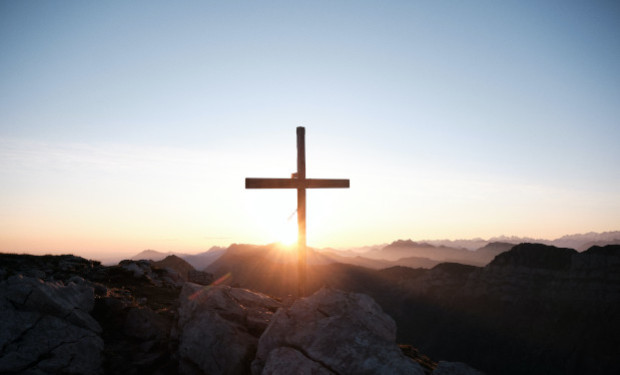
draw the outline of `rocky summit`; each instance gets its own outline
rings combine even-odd
[[[382,311],[380,307],[367,294],[347,293],[338,290],[322,289],[310,297],[296,301],[291,307],[278,311],[266,331],[259,340],[257,356],[252,365],[253,374],[263,374],[286,373],[292,363],[301,368],[296,368],[294,372],[301,372],[302,368],[310,368],[317,373],[332,374],[424,374],[422,366],[406,357],[395,343],[396,335],[396,326],[394,320]]]
[[[396,324],[368,295],[324,288],[309,297],[297,300],[276,298],[249,290],[214,283],[203,285],[186,281],[194,270],[176,259],[161,263],[143,260],[126,260],[115,266],[105,267],[98,263],[74,256],[40,256],[0,254],[0,373],[7,374],[258,374],[480,374],[466,364],[452,362],[433,362],[410,345],[396,345]],[[199,280],[214,280],[210,275],[200,274]]]

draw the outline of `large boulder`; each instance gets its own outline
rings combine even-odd
[[[101,327],[89,314],[94,302],[94,292],[92,287],[71,283],[65,286],[62,282],[44,282],[39,279],[19,275],[11,277],[0,283],[0,373],[41,374],[99,374],[101,370],[103,342],[100,336]]]
[[[266,328],[276,310],[283,305],[280,302],[265,295],[246,290],[222,285],[209,287],[191,283],[185,283],[181,292],[178,313],[178,321],[175,334],[178,340],[179,372],[183,374],[248,374],[251,362],[255,355],[258,339]]]
[[[420,365],[404,355],[396,343],[396,326],[392,318],[383,312],[373,299],[366,295],[324,288],[310,297],[298,300],[289,309],[280,309],[273,318],[271,323],[260,339],[256,358],[252,364],[252,374],[284,374],[295,368],[295,373],[382,374],[424,374]]]

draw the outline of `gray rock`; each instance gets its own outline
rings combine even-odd
[[[271,351],[269,355],[262,371],[262,375],[283,375],[287,374],[306,375],[331,375],[335,374],[318,363],[311,360],[295,349],[287,347],[280,347]]]
[[[268,325],[273,314],[282,304],[267,296],[242,289],[231,288],[227,286],[206,287],[191,283],[185,283],[180,296],[179,317],[175,334],[178,338],[179,373],[184,374],[206,373],[211,374],[247,374],[254,357],[259,336]]]
[[[72,284],[65,286],[60,282],[43,282],[42,280],[19,275],[11,277],[3,283],[3,296],[14,306],[18,306],[21,311],[33,311],[58,317],[71,323],[97,333],[101,332],[101,327],[89,314],[94,305],[94,293],[93,288],[86,285],[80,285]]]
[[[0,283],[0,356],[0,373],[51,374],[63,373],[82,374],[99,374],[101,370],[103,340],[99,337],[100,325],[87,313],[92,309],[94,296],[92,288],[82,285],[71,284],[66,287],[60,283],[46,283],[38,279],[19,276],[14,276]]]
[[[273,357],[272,352],[281,348],[292,348],[314,363],[312,366],[318,366],[335,373],[358,374],[424,374],[420,365],[403,355],[399,347],[395,344],[396,328],[394,321],[367,295],[328,289],[323,289],[310,297],[298,300],[288,309],[279,310],[260,339],[256,358],[252,364],[252,374],[262,374],[265,368],[272,368]]]

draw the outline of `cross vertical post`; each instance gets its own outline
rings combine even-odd
[[[275,189],[286,188],[297,189],[297,206],[298,228],[298,296],[301,297],[305,296],[307,292],[307,261],[306,228],[306,189],[311,188],[349,188],[350,184],[349,179],[310,179],[306,178],[305,148],[305,127],[297,127],[296,131],[297,139],[297,171],[290,179],[282,178],[246,178],[245,183],[246,189]]]
[[[297,190],[297,195],[298,205],[297,209],[298,223],[298,295],[302,296],[306,295],[306,281],[307,277],[306,272],[307,257],[306,250],[306,191],[305,187],[299,187]],[[302,127],[297,127],[296,131],[297,137],[297,179],[304,182],[306,178],[305,163],[305,129]]]

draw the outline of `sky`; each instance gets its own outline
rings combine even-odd
[[[295,127],[305,126],[308,178],[350,178],[351,189],[308,190],[308,245],[341,248],[390,242],[399,239],[456,239],[510,235],[552,239],[567,234],[620,229],[620,5],[613,1],[128,1],[0,1],[0,252],[67,253],[103,258],[150,249],[194,253],[233,243],[268,243],[294,240],[296,229],[296,194],[294,190],[244,190],[244,177],[289,177],[296,169]]]

